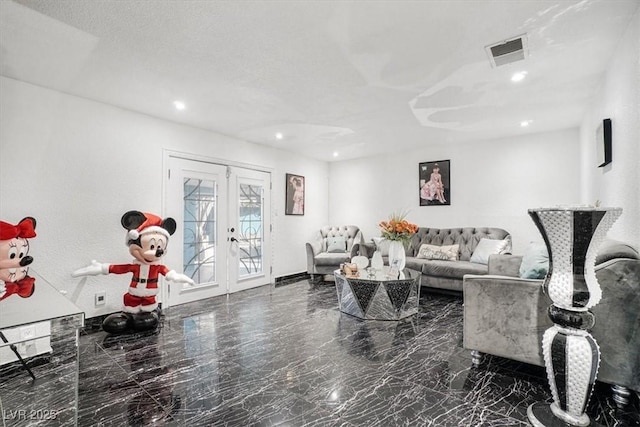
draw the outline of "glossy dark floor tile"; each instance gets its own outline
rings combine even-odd
[[[547,400],[549,395],[544,369],[490,356],[481,368],[472,368],[469,352],[462,348],[462,301],[460,297],[428,294],[422,298],[419,315],[399,322],[365,321],[338,312],[335,288],[331,285],[316,285],[302,281],[279,287],[264,287],[222,297],[174,307],[165,311],[161,328],[155,333],[110,338],[103,332],[83,334],[80,339],[79,412],[78,426],[161,425],[184,426],[527,426],[526,409],[531,403]],[[640,426],[637,397],[626,412],[615,411],[608,387],[599,384],[589,411],[604,426]]]

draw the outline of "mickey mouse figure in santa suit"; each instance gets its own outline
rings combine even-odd
[[[27,239],[35,237],[36,220],[31,217],[26,217],[15,225],[0,220],[0,301],[4,300],[14,294],[24,298],[30,297],[34,292],[35,278],[28,276],[28,267],[33,261],[33,257],[28,256],[29,248],[29,244]]]
[[[166,253],[169,237],[176,231],[176,223],[174,219],[170,218],[163,219],[153,214],[136,211],[128,211],[121,217],[121,224],[127,231],[126,241],[130,254],[134,257],[133,264],[103,264],[93,260],[89,266],[77,270],[72,273],[73,277],[104,274],[120,274],[131,273],[132,276],[128,291],[123,298],[124,307],[122,312],[109,315],[103,322],[103,328],[106,332],[116,334],[131,331],[143,331],[157,328],[158,321],[156,296],[159,291],[158,285],[159,275],[163,275],[170,281],[183,283],[194,284],[193,280],[185,275],[169,269],[160,263],[160,259]]]

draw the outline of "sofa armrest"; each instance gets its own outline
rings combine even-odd
[[[312,244],[307,242],[306,245],[307,267],[307,273],[311,275],[314,273],[314,259],[315,255],[313,246]]]
[[[322,248],[322,241],[320,236],[317,236],[318,238],[311,242],[307,242],[305,246],[306,246],[307,263],[307,273],[311,275],[315,274],[315,256],[321,252]]]
[[[355,245],[354,246],[351,252],[352,258],[357,255],[364,256],[368,258],[372,257],[375,250],[375,245],[372,243],[368,243],[362,242]]]
[[[519,277],[520,273],[520,266],[522,262],[522,256],[518,255],[508,255],[490,255],[488,263],[488,274],[490,275],[514,277]]]
[[[615,384],[631,388],[635,390],[640,390],[640,319],[640,260],[625,258],[615,258],[607,261],[595,267],[597,279],[602,289],[602,300],[591,309],[596,319],[596,323],[591,331],[600,348],[601,356],[600,366],[597,379],[610,384]]]
[[[541,343],[542,334],[552,323],[546,313],[551,302],[543,292],[541,280],[528,279],[491,275],[465,275],[463,285],[464,310],[463,329],[463,342],[464,348],[537,365],[543,366]]]
[[[361,250],[360,247],[360,243],[355,243],[352,247],[350,251],[350,258],[360,255]]]

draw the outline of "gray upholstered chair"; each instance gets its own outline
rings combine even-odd
[[[464,347],[472,351],[474,364],[482,363],[482,352],[539,366],[544,366],[541,345],[543,333],[553,324],[546,313],[552,302],[543,291],[543,280],[521,279],[519,273],[522,256],[508,255],[492,255],[489,259],[489,275],[465,275],[463,284],[464,302]],[[640,391],[640,256],[634,248],[624,243],[608,240],[599,249],[596,261],[596,276],[602,290],[602,300],[591,310],[597,320],[591,332],[601,349],[601,360],[597,380],[612,385],[613,398],[620,407],[628,404],[629,390]]]
[[[356,244],[362,242],[362,234],[358,227],[353,225],[348,225],[344,226],[324,226],[315,234],[311,242],[306,242],[307,264],[307,272],[313,280],[316,275],[326,275],[333,274],[334,270],[338,269],[341,263],[349,262],[353,256],[358,255],[354,252],[358,246]]]

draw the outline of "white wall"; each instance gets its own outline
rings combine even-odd
[[[273,169],[274,237],[274,276],[281,276],[306,270],[304,243],[321,224],[359,224],[368,239],[379,234],[376,224],[395,210],[410,209],[409,219],[424,227],[493,226],[506,228],[514,237],[514,253],[522,253],[527,242],[539,236],[527,214],[527,208],[601,201],[605,205],[622,206],[625,212],[610,233],[611,237],[640,244],[640,25],[640,10],[634,17],[612,58],[602,85],[579,129],[463,144],[439,145],[406,153],[328,164],[310,159],[60,93],[0,76],[0,220],[16,221],[27,215],[38,218],[38,237],[31,241],[35,268],[72,299],[90,317],[117,310],[125,285],[112,277],[102,277],[83,287],[69,273],[94,258],[107,262],[121,262],[129,259],[118,220],[129,208],[162,213],[162,152],[166,149],[259,165]],[[418,162],[451,159],[452,205],[443,207],[420,207],[418,201]],[[306,211],[304,217],[283,215],[285,172],[306,176]],[[605,116],[613,119],[613,163],[605,168],[595,168],[595,127]],[[109,289],[108,306],[94,309],[93,296],[97,288]]]
[[[330,164],[329,220],[333,224],[356,224],[362,228],[366,240],[379,235],[377,224],[394,211],[411,210],[407,218],[420,226],[438,228],[461,227],[502,227],[512,234],[514,246],[513,252],[521,254],[529,241],[541,239],[527,212],[529,208],[555,206],[561,204],[575,204],[579,202],[579,135],[577,129],[562,131],[471,143],[432,146],[411,152]],[[451,159],[451,206],[419,206],[418,173],[419,163]]]
[[[581,165],[583,179],[581,189],[581,196],[584,201],[600,200],[603,206],[623,207],[623,214],[609,233],[610,237],[640,246],[640,8],[630,23],[611,59],[602,84],[585,117],[580,130],[582,158]],[[613,147],[611,164],[602,168],[596,168],[596,127],[606,118],[611,118]]]
[[[272,169],[274,216],[274,277],[306,271],[304,244],[319,227],[328,222],[328,167],[327,163],[158,119],[6,78],[0,78],[0,220],[14,223],[26,215],[37,218],[37,237],[31,240],[31,254],[36,258],[32,267],[59,289],[67,291],[70,298],[90,317],[119,310],[127,283],[124,279],[106,276],[93,278],[84,285],[69,274],[94,259],[104,262],[129,262],[130,256],[124,243],[124,232],[119,222],[123,213],[131,209],[163,214],[162,177],[163,149],[258,165]],[[304,216],[284,216],[285,172],[306,176],[306,207]],[[101,289],[107,289],[107,306],[94,308],[94,293]],[[181,266],[168,266],[179,270]]]

